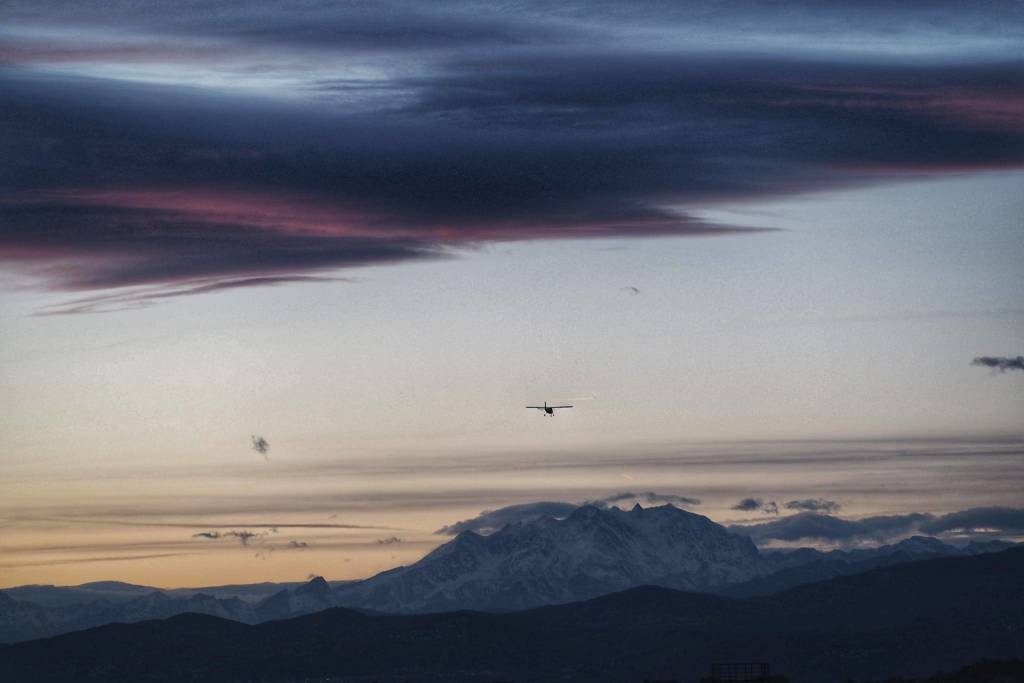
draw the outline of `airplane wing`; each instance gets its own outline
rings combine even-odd
[[[539,409],[543,409],[546,407],[544,406],[526,406],[526,408]]]
[[[573,406],[571,405],[562,405],[558,406],[546,406],[549,408],[573,408]]]

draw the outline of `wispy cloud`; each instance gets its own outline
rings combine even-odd
[[[750,536],[758,545],[774,541],[795,542],[800,541],[833,543],[848,545],[869,542],[885,542],[919,533],[943,536],[988,536],[997,535],[1016,536],[1024,533],[1024,508],[980,507],[941,515],[925,512],[872,516],[855,519],[847,519],[815,512],[804,512],[763,523],[730,526],[730,530]]]
[[[189,553],[177,552],[173,553],[164,553],[133,555],[105,556],[88,556],[76,558],[33,561],[26,562],[4,563],[0,564],[1,568],[41,567],[74,564],[85,564],[97,562],[111,562],[132,561],[183,556],[193,554]]]
[[[267,529],[335,529],[387,531],[392,530],[401,530],[395,527],[333,523],[255,522],[227,523],[208,523],[201,521],[163,521],[170,513],[162,511],[152,513],[159,519],[145,520],[145,511],[135,510],[120,513],[136,519],[120,519],[116,517],[106,517],[26,515],[17,516],[18,522],[48,522],[102,526],[116,526],[194,529],[198,527],[213,529],[234,529],[240,527]],[[293,512],[294,508],[286,511]],[[209,514],[216,514],[222,510]]]
[[[472,531],[485,534],[494,532],[509,524],[529,521],[543,517],[564,518],[580,506],[570,503],[545,501],[509,506],[492,510],[486,510],[477,516],[445,526],[437,530],[435,534],[454,536],[466,531]]]
[[[236,539],[244,546],[248,546],[253,539],[261,539],[277,533],[277,528],[273,527],[263,531],[257,532],[246,530],[233,530],[222,533],[215,531],[200,532],[192,535],[193,538],[202,538],[214,540],[228,538]]]
[[[1019,534],[1024,533],[1024,509],[1020,508],[998,507],[977,507],[940,516],[921,525],[922,532],[934,534],[951,533],[1002,533]]]

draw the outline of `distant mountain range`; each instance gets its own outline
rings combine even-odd
[[[338,606],[383,613],[423,613],[462,609],[505,611],[578,601],[645,585],[742,597],[767,595],[805,584],[929,557],[968,555],[1002,550],[1013,544],[997,541],[959,549],[933,538],[916,537],[875,549],[823,552],[812,549],[759,552],[751,541],[704,517],[668,505],[627,511],[583,505],[563,520],[546,518],[510,525],[486,537],[467,530],[411,566],[393,569],[361,581],[329,583],[319,577],[305,584],[262,584],[165,591],[115,582],[98,582],[75,587],[27,586],[0,591],[0,642],[11,643],[113,623],[128,623],[189,612],[210,615],[250,624],[307,614]]]
[[[373,615],[339,607],[292,619],[249,625],[211,616],[191,614],[133,624],[113,624],[43,640],[0,646],[0,680],[45,683],[91,681],[349,681],[589,681],[696,680],[706,675],[711,661],[767,661],[794,683],[835,683],[848,680],[878,680],[898,676],[927,676],[939,670],[952,670],[979,659],[1018,657],[1024,654],[1024,547],[1001,552],[909,562],[818,582],[768,596],[742,599],[656,587],[635,588],[590,600],[508,613],[451,612],[421,615]]]
[[[1002,551],[1014,547],[1014,543],[998,540],[983,542],[972,542],[961,548],[950,545],[932,537],[914,536],[894,544],[868,549],[820,551],[808,547],[792,551],[765,552],[761,553],[775,569],[771,574],[744,582],[715,588],[715,592],[732,597],[749,597],[770,594],[805,584],[837,577],[861,573],[875,568],[894,565],[921,559],[941,557],[970,556]]]

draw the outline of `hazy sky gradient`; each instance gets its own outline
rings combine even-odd
[[[628,490],[698,498],[693,510],[727,523],[764,517],[731,509],[741,498],[837,500],[846,516],[1024,506],[1024,375],[970,366],[976,356],[1017,356],[1024,350],[1024,33],[1020,3],[893,3],[782,3],[768,15],[759,3],[562,4],[513,3],[501,11],[468,3],[277,7],[273,4],[176,6],[8,3],[0,13],[0,529],[0,585],[116,579],[163,585],[358,577],[415,559],[443,540],[434,530],[500,506],[544,500],[581,503]],[[522,408],[546,400],[575,404],[552,420]],[[235,530],[259,534],[247,541],[193,535]],[[268,461],[250,449],[251,433],[268,438]]]

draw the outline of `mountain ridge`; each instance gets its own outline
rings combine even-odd
[[[24,586],[0,592],[0,642],[16,642],[117,622],[134,622],[188,612],[204,613],[252,624],[345,606],[367,613],[422,613],[466,609],[502,612],[579,601],[641,585],[657,585],[740,598],[772,594],[805,584],[938,555],[967,555],[1004,549],[1009,544],[998,541],[974,543],[960,550],[932,537],[913,537],[894,544],[871,549],[821,551],[808,548],[785,551],[759,551],[749,538],[735,534],[706,517],[669,506],[643,508],[638,505],[630,510],[581,506],[564,519],[542,518],[511,524],[487,536],[466,530],[410,566],[394,568],[360,581],[328,582],[319,576],[306,583],[234,585],[192,589],[157,589],[118,582],[94,582],[77,587]]]
[[[469,612],[372,616],[343,608],[251,626],[209,616],[188,614],[165,620],[113,625],[0,648],[0,678],[39,682],[188,680],[192,681],[289,680],[333,677],[338,680],[433,681],[528,680],[542,682],[589,680],[605,683],[655,678],[696,679],[706,674],[710,661],[752,658],[769,662],[794,683],[837,683],[851,678],[873,680],[953,669],[983,658],[1018,656],[1024,649],[1024,594],[1018,588],[1024,570],[1024,547],[997,553],[921,560],[803,586],[773,596],[742,599],[646,585],[585,601],[502,614]],[[171,646],[175,656],[164,656]]]

